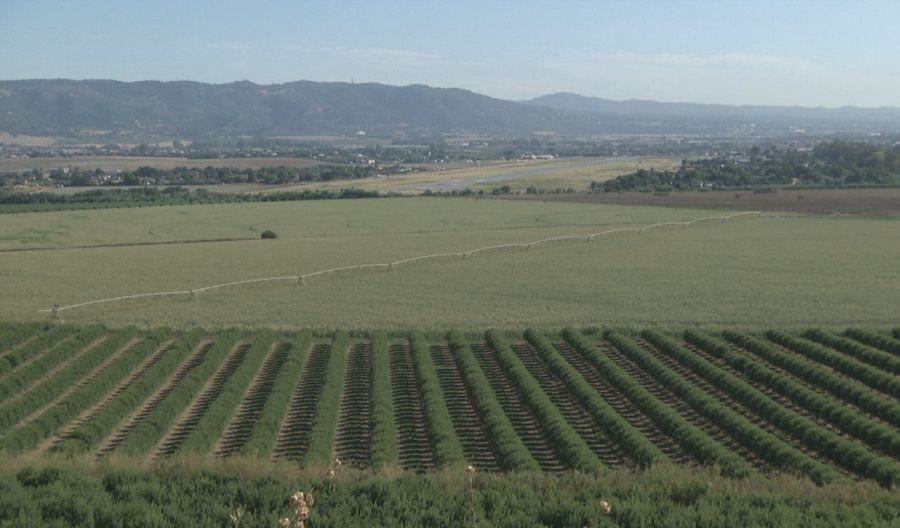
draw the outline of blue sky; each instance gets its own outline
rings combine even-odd
[[[121,80],[192,80],[221,83],[247,79],[261,84],[297,80],[374,82],[459,87],[505,99],[525,99],[561,90],[608,98],[735,104],[900,106],[900,0],[718,1],[466,1],[323,2],[317,1],[214,1],[0,0],[0,79],[45,78],[107,78]]]

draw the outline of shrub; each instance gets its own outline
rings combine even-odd
[[[274,231],[270,230],[266,230],[261,233],[261,239],[276,239],[277,235]]]

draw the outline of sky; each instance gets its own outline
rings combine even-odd
[[[414,1],[220,0],[216,1],[0,0],[0,79],[50,78],[138,80],[189,80],[216,83],[249,80],[263,85],[300,80],[416,84],[463,88],[499,98],[521,100],[562,91],[619,100],[642,99],[677,102],[819,106],[900,106],[900,0],[716,1],[690,0],[650,1],[498,0]]]

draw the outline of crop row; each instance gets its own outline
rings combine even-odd
[[[412,352],[408,342],[401,342],[389,345],[390,380],[394,421],[397,434],[398,463],[404,469],[419,472],[435,468],[435,459],[426,414],[425,404],[420,385],[417,380]]]
[[[42,326],[36,323],[26,324],[13,324],[12,323],[0,323],[0,357],[2,357],[23,343],[39,335],[41,331]]]
[[[9,338],[11,349],[4,352],[0,360],[0,378],[4,375],[40,354],[49,351],[53,344],[73,334],[86,331],[74,326],[61,325],[44,332],[32,339],[23,332],[18,332]]]
[[[861,344],[855,341],[817,329],[811,329],[804,332],[804,337],[816,341],[833,349],[844,353],[860,361],[885,370],[896,375],[900,373],[900,359],[887,352]]]
[[[900,340],[876,333],[854,328],[845,330],[845,335],[855,340],[860,342],[882,350],[891,354],[895,357],[900,356]]]
[[[273,332],[262,332],[253,337],[239,364],[227,378],[223,371],[220,380],[212,379],[219,382],[209,387],[194,403],[191,408],[192,414],[186,422],[187,428],[183,442],[177,451],[205,454],[212,450],[241,401],[246,397],[246,391],[266,356],[271,351],[275,336]]]
[[[64,425],[74,418],[85,409],[97,402],[131,372],[138,364],[159,347],[161,342],[167,338],[170,332],[166,330],[157,330],[127,350],[119,360],[113,363],[98,376],[89,383],[85,384],[56,403],[53,407],[42,413],[34,420],[12,431],[3,438],[0,444],[7,452],[17,453],[32,447],[42,440],[54,434]]]
[[[639,467],[686,461],[712,466],[733,478],[771,469],[794,471],[821,483],[840,479],[840,470],[891,487],[900,481],[900,435],[894,426],[899,402],[858,378],[891,371],[891,351],[861,341],[875,338],[849,330],[842,336],[811,330],[804,339],[782,332],[769,332],[771,341],[729,331],[716,335],[690,330],[678,338],[651,330],[632,336],[622,332],[583,333],[568,327],[556,338],[528,329],[520,339],[493,330],[476,339],[455,331],[438,340],[413,331],[404,338],[377,332],[365,339],[338,332],[329,337],[229,330],[214,334],[196,330],[177,335],[163,328],[145,335],[132,328],[109,332],[99,327],[58,327],[54,339],[45,340],[53,331],[0,325],[12,355],[45,338],[44,350],[34,351],[0,379],[11,396],[0,403],[0,448],[13,455],[34,448],[73,454],[95,451],[139,457],[233,455],[278,459],[311,467],[325,467],[336,453],[362,467],[382,468],[396,464],[415,471],[470,464],[487,471],[597,471],[603,466],[630,462]],[[864,368],[849,376],[840,365]]]
[[[240,448],[240,453],[265,458],[271,456],[285,415],[288,409],[295,386],[307,359],[311,340],[311,334],[308,330],[297,335],[291,349],[292,353],[287,356],[276,377],[266,398],[257,420],[252,424],[246,424],[250,432],[245,444]]]
[[[439,465],[456,465],[465,461],[462,446],[454,430],[447,406],[442,393],[434,366],[430,358],[428,342],[425,336],[417,332],[412,332],[409,336],[409,340],[414,366],[416,380],[420,389],[427,423],[428,435],[433,449],[435,461]]]
[[[699,429],[688,422],[670,407],[659,400],[638,382],[593,346],[590,341],[574,329],[567,329],[563,332],[567,340],[607,374],[608,379],[656,424],[663,431],[669,435],[697,460],[704,464],[718,465],[728,474],[735,476],[746,476],[750,471],[750,467],[741,458],[727,450]],[[611,343],[628,356],[638,365],[642,365],[641,356],[634,343],[615,333],[608,333],[606,337]]]
[[[792,447],[781,439],[758,426],[745,416],[720,401],[661,362],[652,354],[622,340],[617,334],[608,333],[607,338],[655,378],[657,382],[665,385],[695,410],[720,427],[740,443],[755,452],[759,457],[775,467],[796,471],[806,475],[818,482],[825,482],[836,479],[838,475],[831,469]],[[712,365],[695,365],[701,372]],[[681,354],[676,354],[676,359],[681,360]]]
[[[163,436],[172,422],[194,399],[204,385],[223,363],[228,355],[238,352],[239,348],[234,346],[239,337],[236,332],[227,332],[218,338],[199,363],[186,374],[168,394],[129,431],[127,435],[115,448],[126,454],[142,454],[148,452]]]
[[[73,360],[70,365],[57,371],[53,374],[40,379],[39,383],[29,390],[0,404],[0,429],[5,429],[20,421],[25,416],[51,401],[84,377],[94,368],[112,355],[134,336],[136,330],[114,332],[97,345],[78,356],[73,356]],[[18,380],[23,379],[18,376],[12,379]]]
[[[710,353],[750,379],[766,385],[841,429],[853,435],[879,450],[896,458],[900,457],[900,436],[895,429],[876,422],[854,411],[835,399],[821,395],[788,377],[778,373],[746,355],[730,350],[727,345],[717,339],[694,330],[687,330],[684,335],[686,340]]]
[[[722,335],[729,341],[775,365],[813,386],[824,390],[838,398],[848,402],[896,427],[900,427],[900,404],[873,391],[867,386],[856,380],[838,375],[827,368],[803,357],[781,351],[772,346],[765,341],[748,335],[729,330],[725,330]]]
[[[203,337],[204,331],[196,330],[187,333],[157,362],[142,376],[96,410],[75,429],[66,435],[64,439],[53,447],[53,451],[68,453],[79,453],[87,451],[97,446],[101,440],[109,434],[155,391],[191,352],[196,352],[194,349]]]
[[[0,383],[0,402],[4,401],[17,394],[66,361],[71,359],[97,339],[104,339],[101,327],[90,327],[83,330],[50,345],[43,354],[36,356],[33,360],[21,363],[19,367],[7,375]]]
[[[370,460],[372,467],[379,468],[392,465],[398,463],[397,434],[395,424],[390,379],[390,362],[388,341],[386,335],[382,330],[371,335],[372,347],[372,399],[371,403],[372,415],[371,419],[372,423]]]
[[[641,334],[656,346],[681,360],[703,375],[707,380],[728,393],[750,409],[765,417],[769,421],[796,438],[841,465],[867,478],[874,479],[886,486],[891,486],[900,479],[900,466],[892,460],[878,456],[859,444],[850,441],[821,426],[815,422],[787,408],[741,379],[689,351],[671,339],[657,332],[646,330]]]
[[[487,437],[502,469],[511,471],[520,470],[539,470],[538,464],[514,430],[509,418],[498,401],[487,379],[478,364],[477,360],[463,336],[452,331],[449,337],[449,346],[473,407],[480,418]]]
[[[816,343],[793,336],[785,332],[770,329],[766,334],[770,340],[811,359],[826,365],[850,377],[856,378],[871,387],[895,398],[900,398],[900,378],[897,377],[840,352],[835,351]]]

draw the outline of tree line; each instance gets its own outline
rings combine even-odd
[[[836,140],[819,144],[808,150],[797,150],[772,147],[765,149],[755,146],[746,152],[705,159],[685,160],[677,171],[657,171],[652,168],[644,169],[603,182],[593,181],[590,189],[597,192],[646,191],[675,191],[790,187],[828,187],[889,186],[900,185],[900,145],[887,146],[860,142]]]

